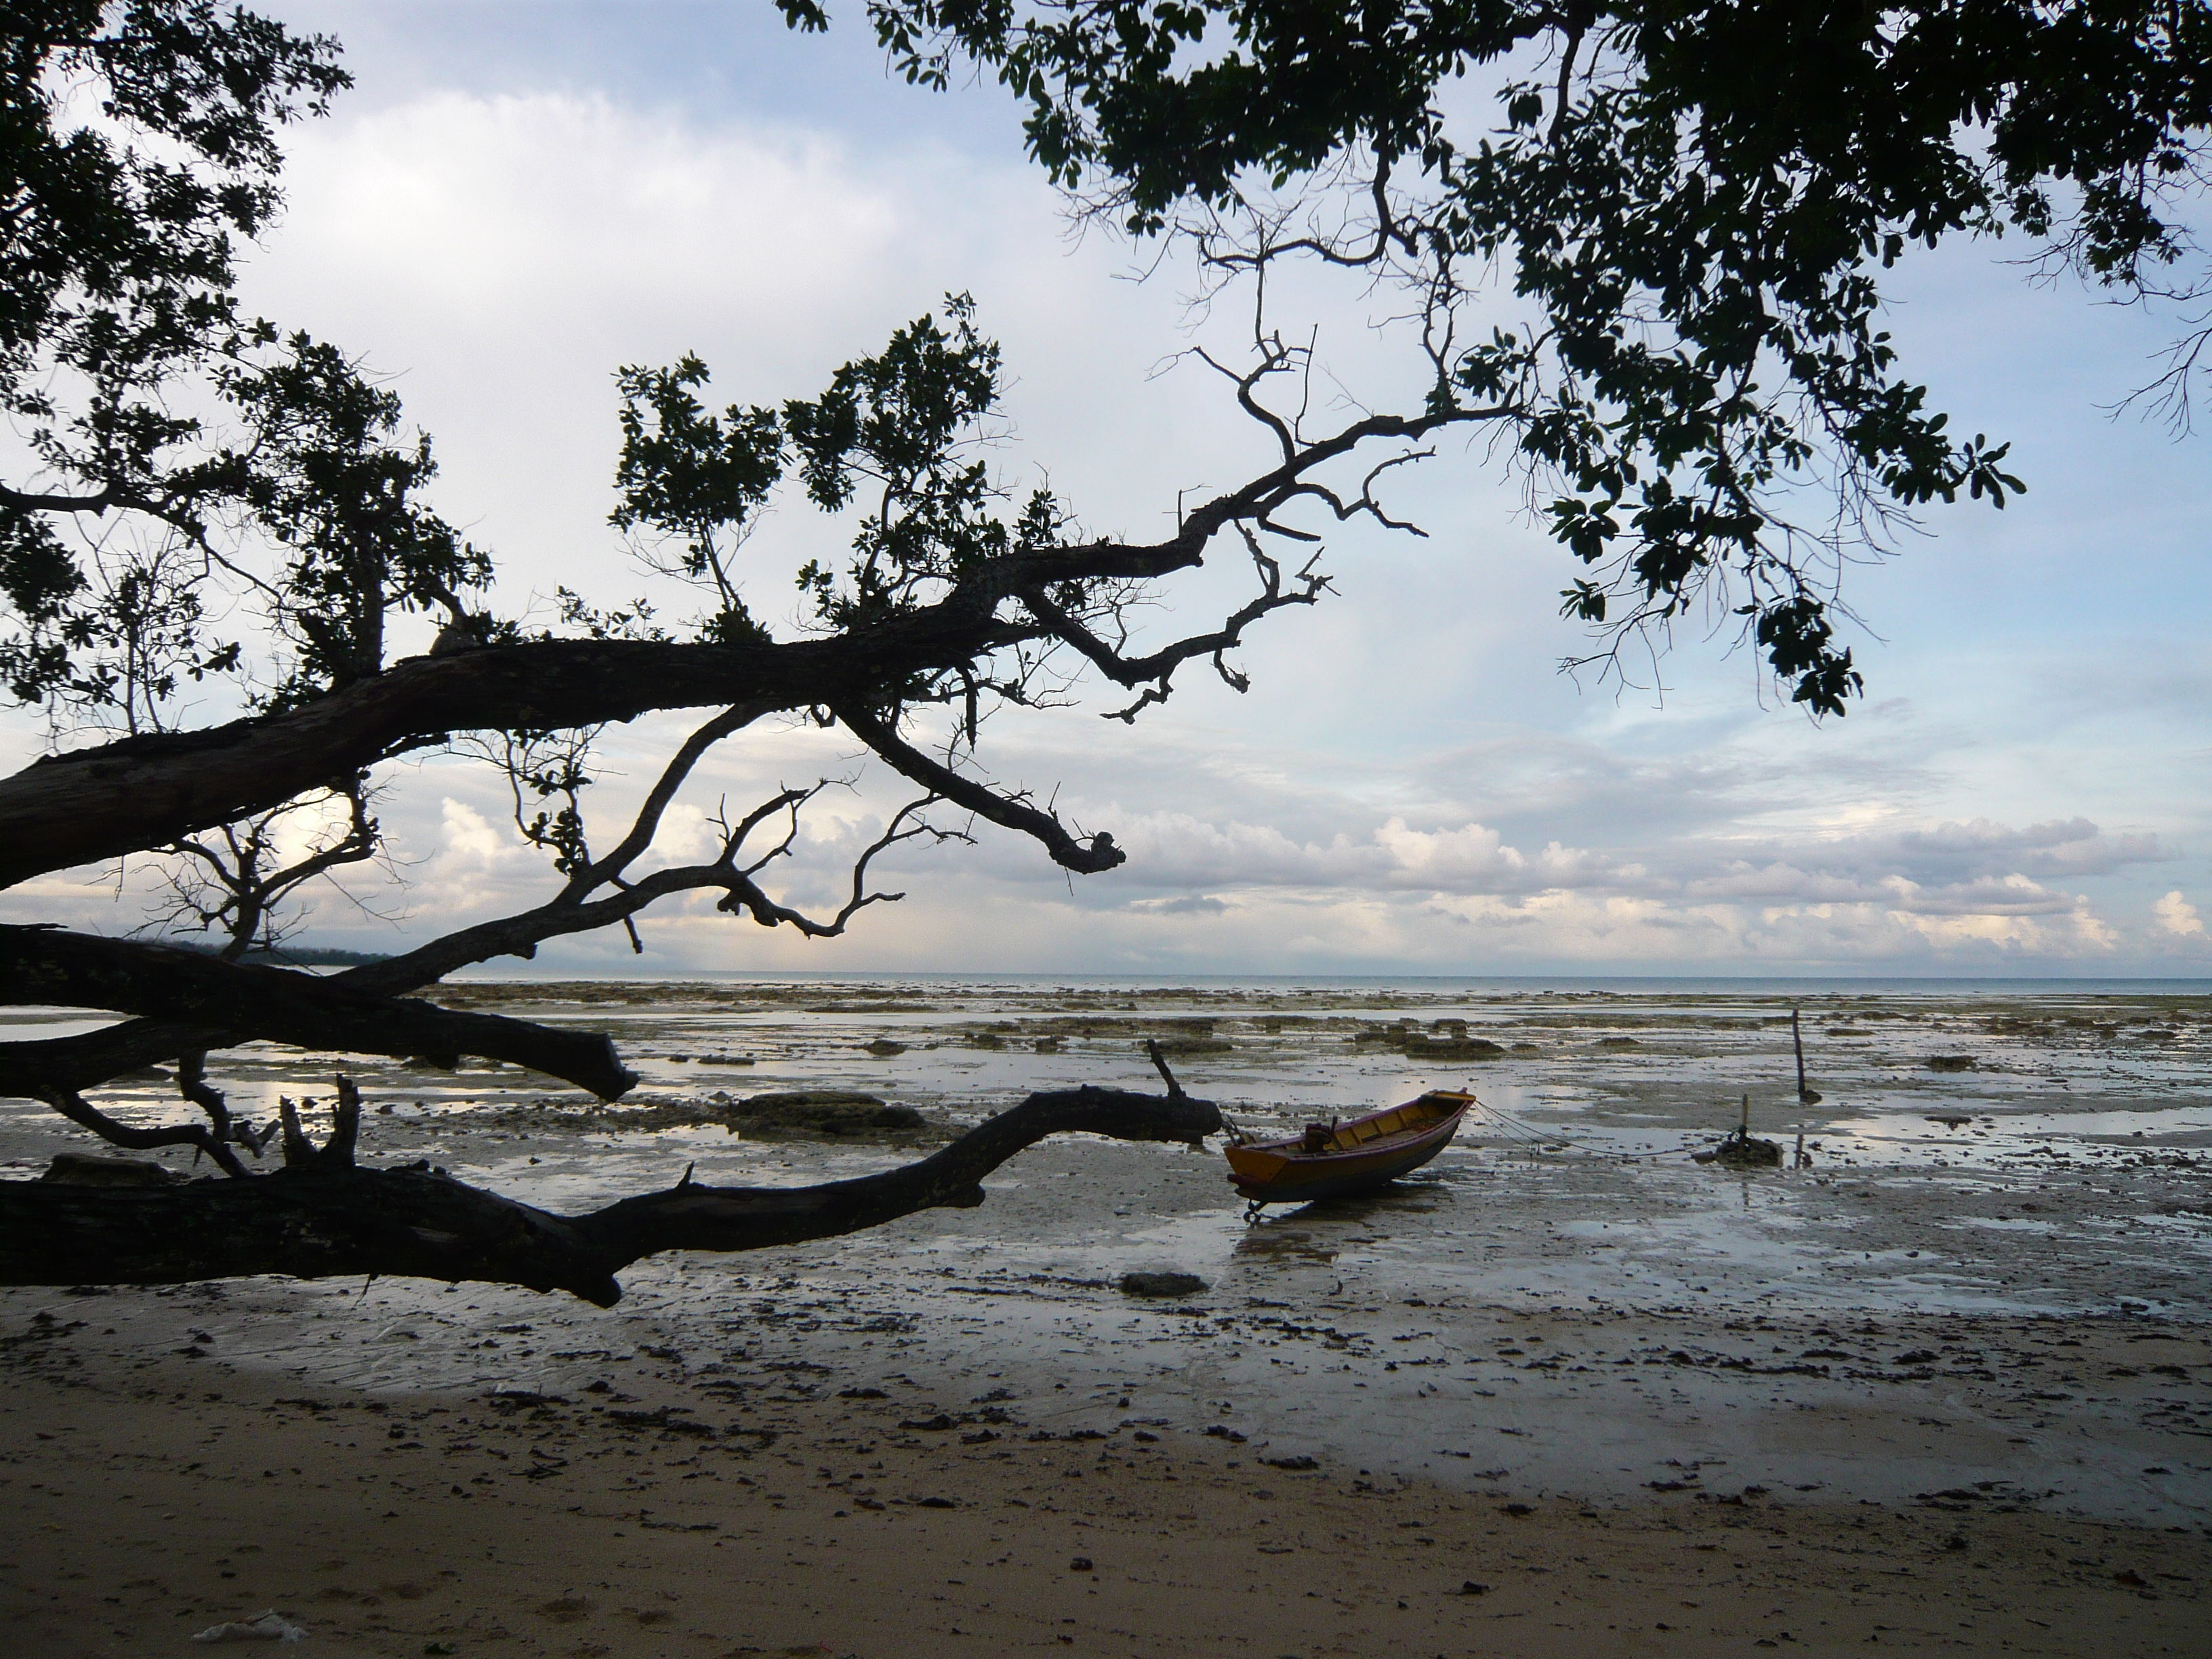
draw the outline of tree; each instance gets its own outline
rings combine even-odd
[[[13,693],[98,736],[0,781],[0,884],[94,860],[170,852],[185,911],[239,946],[222,956],[37,927],[0,928],[0,998],[112,1010],[118,1023],[78,1038],[0,1044],[0,1091],[35,1098],[118,1146],[192,1145],[221,1176],[145,1191],[0,1184],[0,1282],[158,1281],[269,1270],[485,1279],[613,1299],[619,1267],[654,1250],[746,1249],[852,1231],[930,1205],[980,1202],[979,1176],[1045,1133],[1192,1139],[1219,1126],[1205,1102],[1091,1089],[1032,1097],[909,1169],[794,1193],[679,1186],[584,1217],[554,1217],[428,1172],[363,1168],[350,1084],[324,1147],[286,1125],[283,1169],[251,1174],[264,1133],[231,1119],[204,1056],[249,1039],[385,1055],[504,1059],[615,1099],[635,1081],[603,1037],[442,1008],[415,994],[459,967],[631,920],[677,893],[712,891],[730,915],[827,937],[882,901],[868,868],[890,847],[961,836],[975,817],[1019,832],[1072,874],[1121,864],[1120,848],[989,776],[985,718],[1061,699],[1080,675],[1120,688],[1109,717],[1134,721],[1196,660],[1244,690],[1228,653],[1272,613],[1322,598],[1322,535],[1354,519],[1406,530],[1376,490],[1454,431],[1522,466],[1580,574],[1562,599],[1600,631],[1598,655],[1701,606],[1735,615],[1790,694],[1816,714],[1841,714],[1861,679],[1832,619],[1832,569],[1926,501],[2016,492],[2000,442],[1954,441],[1877,326],[1877,275],[1912,240],[2013,230],[2124,297],[2194,295],[2179,204],[2203,182],[2207,9],[1964,3],[1865,12],[1773,6],[993,6],[875,3],[874,27],[908,77],[940,86],[978,64],[1028,101],[1030,148],[1085,206],[1140,237],[1183,238],[1215,283],[1250,297],[1255,326],[1243,362],[1206,357],[1272,451],[1252,478],[1181,514],[1176,535],[1151,544],[1092,537],[1048,490],[1013,501],[988,465],[1000,357],[959,295],[837,371],[818,398],[712,409],[704,362],[623,368],[614,520],[701,608],[681,622],[569,593],[555,630],[495,615],[489,560],[419,500],[435,460],[393,398],[336,347],[243,315],[231,293],[232,237],[254,235],[276,208],[277,131],[343,88],[334,44],[198,0],[7,7],[8,200],[0,388],[26,439],[0,496],[1,664]],[[555,884],[541,905],[323,979],[242,959],[297,882],[376,849],[366,781],[394,757],[459,743],[506,772],[521,835],[548,854]],[[723,822],[714,857],[685,866],[654,857],[660,822],[704,755],[779,714],[836,726],[918,792],[857,860],[845,905],[811,916],[778,899],[768,876],[817,789],[787,789]],[[1424,390],[1409,406],[1318,421],[1297,395],[1315,360],[1268,316],[1267,277],[1292,258],[1402,288]],[[858,521],[850,559],[801,574],[811,626],[780,635],[748,605],[744,548],[771,499],[795,496]],[[584,806],[596,728],[678,708],[714,710],[672,755],[631,822],[601,837]],[[1147,646],[1137,622],[1176,574],[1224,556],[1250,564],[1250,599],[1215,625]],[[104,1081],[168,1060],[198,1121],[133,1129],[93,1103]],[[269,817],[326,798],[347,808],[304,859],[271,863]],[[1481,271],[1504,271],[1536,324],[1470,338]],[[238,719],[178,730],[179,690],[228,686]],[[1470,137],[1455,106],[1471,76],[1497,92],[1504,125]],[[2161,392],[2183,412],[2203,333],[2183,338]],[[795,27],[827,23],[811,0],[780,0]],[[210,617],[246,615],[252,627],[220,640]]]
[[[1254,277],[1289,261],[1321,262],[1404,290],[1431,372],[1430,410],[1510,397],[1517,409],[1510,441],[1553,534],[1588,571],[1562,593],[1566,613],[1595,625],[1609,666],[1622,644],[1699,608],[1733,616],[1791,696],[1818,714],[1841,714],[1863,680],[1835,627],[1834,569],[1845,558],[1881,550],[1915,507],[1964,495],[2000,506],[2023,485],[2002,469],[2008,446],[1954,435],[1881,326],[1881,276],[1915,244],[2014,235],[2042,275],[2074,274],[2116,302],[2168,307],[2181,326],[2161,374],[2135,393],[2186,428],[2197,377],[2212,371],[2212,274],[2189,220],[2207,182],[2205,136],[2212,113],[2212,9],[2197,0],[1952,0],[1887,7],[1671,0],[1620,4],[1484,0],[1330,7],[1235,0],[1164,4],[870,0],[878,34],[908,79],[945,87],[963,63],[990,70],[1026,104],[1029,150],[1094,214],[1140,236],[1182,237],[1218,279]],[[1533,321],[1469,339],[1468,319],[1486,293],[1510,293]],[[819,27],[812,0],[781,0],[788,15]]]

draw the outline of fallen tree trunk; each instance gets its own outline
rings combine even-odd
[[[1087,1087],[1034,1094],[919,1162],[870,1176],[793,1188],[719,1188],[689,1182],[577,1216],[556,1215],[457,1181],[425,1165],[382,1170],[357,1167],[345,1138],[269,1176],[208,1179],[165,1187],[122,1188],[40,1181],[0,1181],[0,1285],[171,1284],[266,1273],[306,1278],[372,1275],[495,1283],[569,1292],[602,1307],[620,1298],[616,1273],[634,1261],[672,1249],[737,1252],[841,1236],[933,1207],[970,1207],[984,1201],[981,1179],[1027,1146],[1054,1133],[1086,1132],[1127,1140],[1194,1142],[1223,1127],[1213,1104],[1176,1093],[1164,1097]]]

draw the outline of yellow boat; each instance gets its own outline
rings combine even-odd
[[[1430,1161],[1450,1142],[1475,1097],[1467,1092],[1433,1090],[1415,1100],[1346,1121],[1310,1124],[1296,1137],[1268,1141],[1234,1139],[1225,1148],[1232,1183],[1254,1208],[1270,1203],[1299,1203],[1373,1189]]]

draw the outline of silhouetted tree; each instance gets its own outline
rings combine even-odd
[[[45,927],[0,928],[0,1000],[112,1010],[119,1023],[70,1039],[0,1043],[0,1091],[40,1100],[119,1146],[193,1145],[222,1176],[143,1192],[0,1182],[0,1282],[150,1281],[255,1272],[415,1273],[616,1295],[615,1271],[653,1250],[741,1249],[843,1232],[928,1205],[980,1202],[979,1176],[1044,1133],[1191,1139],[1218,1125],[1205,1103],[1094,1089],[1035,1097],[908,1170],[797,1192],[679,1187],[582,1217],[551,1216],[428,1172],[361,1167],[351,1085],[325,1147],[289,1133],[282,1170],[250,1174],[263,1134],[231,1119],[202,1057],[250,1039],[373,1054],[505,1059],[615,1098],[635,1081],[602,1036],[443,1008],[412,995],[458,968],[621,923],[674,894],[711,890],[730,914],[826,937],[878,901],[868,866],[888,848],[983,819],[1020,832],[1073,873],[1113,868],[1123,851],[990,777],[978,749],[987,714],[1057,700],[1079,672],[1129,694],[1111,717],[1133,721],[1195,659],[1244,689],[1227,655],[1267,615],[1322,597],[1321,532],[1358,518],[1402,529],[1376,489],[1454,430],[1522,469],[1578,574],[1565,605],[1600,629],[1600,655],[1695,608],[1735,614],[1776,677],[1813,712],[1841,714],[1861,679],[1832,623],[1834,567],[1928,501],[2014,492],[2002,443],[1954,439],[1879,327],[1879,276],[1911,241],[2009,232],[2122,298],[2202,294],[2179,203],[2202,186],[2209,15],[2204,4],[1662,5],[872,4],[879,36],[909,78],[941,86],[979,64],[1028,101],[1030,149],[1084,208],[1141,237],[1182,238],[1219,289],[1240,284],[1255,322],[1241,360],[1203,355],[1272,452],[1254,477],[1181,513],[1175,535],[1147,544],[1088,536],[1048,490],[1011,500],[981,455],[1001,395],[1000,356],[960,295],[837,371],[817,398],[712,410],[703,362],[623,368],[615,523],[704,607],[681,625],[569,593],[552,631],[495,614],[489,560],[419,500],[434,459],[392,397],[337,348],[243,314],[232,291],[234,239],[258,234],[276,208],[277,131],[346,85],[333,44],[204,0],[55,0],[3,6],[6,219],[0,222],[0,395],[22,436],[0,495],[0,669],[15,696],[106,732],[0,780],[0,883],[162,849],[200,866],[176,890],[202,923],[252,939],[301,862],[270,861],[268,817],[333,790],[352,804],[329,861],[374,852],[362,781],[396,757],[465,744],[507,771],[520,833],[550,854],[557,883],[540,905],[330,976]],[[773,715],[838,726],[917,791],[853,870],[849,901],[824,916],[787,905],[767,880],[815,789],[786,790],[721,823],[712,855],[684,866],[653,856],[661,819],[702,757]],[[1303,391],[1315,359],[1268,316],[1266,276],[1297,259],[1401,289],[1423,390],[1406,408],[1317,420]],[[851,557],[803,572],[811,625],[780,635],[747,605],[742,550],[773,498],[857,515]],[[678,708],[714,710],[678,749],[629,823],[595,840],[582,803],[597,726]],[[1224,555],[1250,567],[1250,599],[1215,625],[1140,649],[1131,617],[1176,574]],[[167,1060],[201,1121],[134,1129],[93,1103],[102,1083]],[[225,725],[173,730],[182,688],[230,684],[245,713]],[[2208,337],[2200,316],[2155,389],[2179,416]],[[1470,324],[1487,284],[1510,290],[1535,319],[1517,333]],[[436,625],[427,653],[395,654],[410,616]],[[795,26],[827,22],[811,0],[780,0]]]

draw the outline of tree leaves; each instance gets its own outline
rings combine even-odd
[[[992,441],[1001,387],[999,346],[976,331],[973,299],[963,293],[894,332],[882,352],[841,365],[819,398],[788,400],[780,410],[731,404],[720,416],[708,412],[695,393],[710,380],[708,366],[690,354],[669,368],[621,370],[623,448],[616,475],[621,499],[611,522],[628,530],[647,526],[683,542],[680,573],[714,588],[720,607],[702,634],[711,639],[746,617],[733,556],[792,467],[812,503],[825,513],[860,507],[854,560],[842,570],[809,560],[798,579],[824,625],[851,629],[917,603],[927,592],[1018,547],[1048,545],[1066,522],[1048,491],[1033,496],[1012,529],[996,512],[1006,495],[980,453]]]
[[[2203,298],[2212,272],[2187,270],[2186,203],[2202,189],[2212,106],[2212,5],[1966,0],[1878,9],[1753,3],[1541,5],[1524,0],[1425,0],[1389,7],[1288,8],[1256,0],[1091,3],[874,0],[876,30],[908,76],[942,86],[958,56],[988,65],[1028,105],[1028,146],[1050,174],[1138,234],[1193,233],[1214,269],[1255,269],[1283,255],[1278,226],[1371,197],[1375,251],[1354,256],[1307,238],[1291,247],[1389,274],[1422,296],[1425,341],[1449,335],[1492,297],[1458,273],[1486,269],[1539,319],[1524,347],[1498,337],[1443,362],[1431,400],[1511,385],[1539,387],[1518,445],[1555,537],[1595,574],[1564,592],[1567,611],[1614,633],[1664,623],[1730,576],[1760,594],[1741,614],[1771,665],[1809,707],[1839,713],[1860,678],[1821,618],[1835,570],[1855,552],[1881,550],[1896,514],[1963,494],[2001,507],[2023,484],[2001,468],[2005,446],[1955,441],[1880,326],[1880,276],[1912,244],[2010,231],[2038,239],[2047,259],[2130,297]],[[2160,385],[2185,412],[2190,374],[2212,356],[2199,318]],[[1494,117],[1467,118],[1465,81],[1488,82]],[[1832,498],[1825,526],[1792,516],[1808,488]]]

